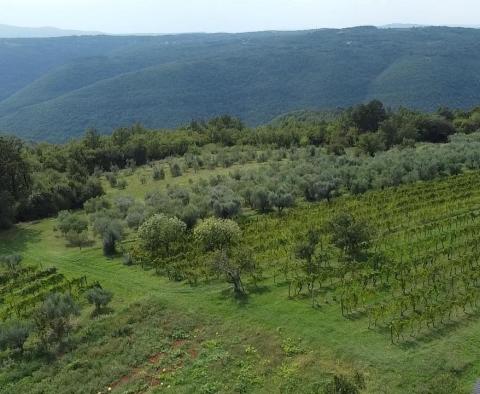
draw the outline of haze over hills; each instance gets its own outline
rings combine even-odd
[[[308,109],[330,109],[349,106],[376,97],[391,106],[405,106],[431,111],[443,105],[459,108],[469,108],[480,103],[480,31],[475,29],[431,27],[410,29],[379,29],[372,26],[339,30],[334,29],[288,32],[267,32],[236,34],[194,34],[126,37],[108,36],[29,39],[0,39],[0,130],[35,140],[63,141],[81,135],[87,127],[97,127],[102,133],[138,121],[149,127],[172,127],[196,119],[227,113],[238,116],[251,125],[267,122],[285,112]]]
[[[41,38],[52,37],[75,36],[96,35],[100,35],[104,33],[92,31],[70,30],[61,29],[54,27],[24,27],[0,24],[0,38]]]

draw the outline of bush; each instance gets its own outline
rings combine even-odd
[[[23,322],[10,322],[4,324],[0,326],[0,350],[4,351],[8,349],[23,352],[25,342],[26,342],[30,334],[31,329],[29,325]]]
[[[53,293],[48,296],[34,314],[34,319],[38,335],[42,343],[45,348],[52,344],[60,344],[69,333],[72,328],[72,317],[80,315],[80,308],[74,301],[70,294]]]
[[[117,185],[117,176],[113,173],[106,173],[105,175],[107,180],[112,188],[115,188]]]
[[[271,209],[271,205],[270,194],[268,190],[262,187],[256,187],[253,191],[250,197],[252,208],[264,213],[269,211]]]
[[[170,168],[171,176],[174,177],[178,177],[182,175],[182,171],[180,165],[176,162],[174,162],[169,164]]]
[[[88,222],[84,219],[83,219],[78,216],[67,211],[61,211],[58,215],[57,220],[57,224],[56,228],[65,236],[69,233],[81,233],[85,231],[88,226]]]
[[[157,166],[153,167],[153,172],[152,176],[154,180],[161,180],[165,179],[165,171],[163,167],[161,166]]]
[[[241,203],[239,199],[235,195],[232,190],[224,186],[217,186],[212,189],[210,200],[210,205],[215,215],[220,218],[231,218],[239,214],[241,210]]]
[[[91,304],[95,306],[95,313],[98,313],[105,309],[107,305],[112,301],[113,295],[112,293],[100,287],[96,286],[87,291],[85,294],[87,301]]]
[[[67,241],[70,246],[77,247],[81,248],[89,243],[88,233],[85,231],[78,233],[75,231],[71,231],[64,235]]]
[[[138,231],[138,236],[143,247],[147,251],[154,254],[158,254],[168,256],[172,248],[182,240],[187,227],[185,223],[175,217],[171,218],[168,217],[163,214],[156,214],[141,225]]]
[[[194,237],[203,247],[206,251],[221,250],[227,248],[232,245],[236,244],[240,239],[241,231],[237,223],[232,220],[227,219],[209,218],[201,222],[194,230]]]
[[[126,180],[123,177],[122,179],[118,181],[116,187],[121,190],[124,190],[127,186],[128,185]]]

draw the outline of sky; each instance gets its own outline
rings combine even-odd
[[[474,0],[0,0],[0,24],[6,24],[31,27],[50,26],[69,29],[91,30],[117,34],[138,33],[224,32],[238,32],[268,30],[294,30],[333,27],[346,27],[364,25],[381,25],[393,23],[407,23],[437,25],[480,25],[480,0]]]

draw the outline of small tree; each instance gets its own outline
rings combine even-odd
[[[271,208],[271,204],[270,195],[269,191],[265,188],[261,187],[256,187],[253,191],[250,197],[252,208],[264,213],[269,211]]]
[[[165,171],[163,167],[161,166],[154,166],[153,168],[153,172],[152,176],[154,180],[161,180],[165,179]]]
[[[67,233],[66,232],[65,237],[67,241],[70,246],[77,247],[81,248],[89,243],[89,240],[87,232],[85,231],[78,233],[74,231],[71,231]]]
[[[278,190],[274,192],[270,193],[270,199],[271,203],[278,211],[281,214],[285,208],[289,208],[295,205],[295,199],[292,193],[289,192],[283,187]]]
[[[43,345],[46,349],[50,344],[57,343],[61,343],[71,330],[72,326],[72,318],[79,315],[80,311],[79,307],[74,301],[70,294],[66,294],[54,293],[49,295],[37,310],[34,315],[34,319],[38,334]]]
[[[23,354],[24,345],[30,334],[30,326],[23,322],[19,322],[15,321],[4,324],[0,326],[0,350],[4,351],[4,350],[8,349],[18,351]]]
[[[194,230],[194,237],[203,249],[208,252],[213,252],[212,267],[215,271],[222,273],[226,276],[228,282],[232,284],[236,295],[245,295],[245,290],[241,278],[242,273],[253,270],[255,265],[252,259],[242,257],[242,255],[240,251],[232,256],[232,248],[238,245],[241,237],[241,231],[237,223],[228,219],[208,218],[199,224]]]
[[[300,239],[295,246],[294,253],[299,262],[301,270],[307,283],[308,289],[310,293],[312,303],[312,307],[315,306],[315,284],[320,278],[324,265],[328,264],[331,257],[331,250],[327,247],[323,247],[321,240],[321,232],[317,229],[309,229],[305,237]]]
[[[343,213],[336,216],[327,224],[327,228],[331,235],[332,241],[335,246],[342,250],[342,251],[348,259],[353,260],[361,258],[368,247],[372,235],[372,231],[366,222],[357,219],[350,214]]]
[[[172,178],[173,177],[178,177],[182,175],[182,171],[180,166],[179,163],[175,162],[174,162],[169,163],[169,165]]]
[[[117,219],[111,217],[104,212],[101,212],[92,217],[93,227],[94,232],[99,235],[102,239],[103,251],[105,256],[113,256],[116,252],[116,243],[123,238],[124,229],[122,223]]]
[[[220,185],[213,188],[211,192],[210,199],[210,205],[215,215],[216,216],[224,219],[231,218],[239,214],[241,210],[241,201],[230,188]]]
[[[95,286],[86,292],[86,298],[89,303],[95,306],[94,314],[98,314],[105,309],[107,305],[112,301],[113,295],[111,292],[104,289],[98,286]]]
[[[373,157],[376,152],[383,151],[387,148],[386,147],[382,137],[379,133],[367,133],[359,136],[358,147],[366,154]]]
[[[187,225],[176,217],[170,218],[162,214],[156,214],[141,225],[138,231],[138,235],[143,248],[150,253],[163,256],[167,256],[170,254],[172,246],[178,243],[183,239]]]
[[[70,232],[81,233],[88,228],[88,222],[84,219],[80,218],[79,216],[72,213],[68,211],[61,211],[58,215],[57,220],[57,224],[56,228],[65,236]]]
[[[205,251],[228,251],[231,247],[237,245],[241,236],[241,231],[237,223],[230,219],[208,218],[201,222],[194,230],[194,238],[198,241]]]

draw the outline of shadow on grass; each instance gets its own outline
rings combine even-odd
[[[461,316],[457,316],[454,320],[445,321],[442,323],[437,321],[435,327],[427,327],[423,326],[420,332],[416,331],[413,332],[409,329],[401,336],[399,341],[395,340],[394,344],[404,350],[409,350],[414,349],[423,344],[429,343],[433,341],[441,339],[452,333],[462,327],[465,327],[476,321],[480,318],[480,311],[475,311]],[[387,327],[376,327],[371,330],[384,335],[390,337],[390,329]]]
[[[98,309],[94,309],[90,314],[91,318],[96,318],[101,316],[108,315],[112,314],[114,311],[113,309],[109,307],[105,307],[105,308]]]
[[[16,253],[21,254],[26,249],[29,244],[40,243],[42,231],[29,228],[25,228],[17,226],[15,226],[8,230],[0,231],[0,254],[7,254]]]
[[[265,285],[258,285],[256,286],[252,285],[247,287],[247,293],[252,294],[263,294],[271,292],[271,288]]]
[[[243,307],[247,305],[249,301],[249,295],[246,293],[237,293],[231,288],[227,288],[225,289],[220,291],[219,296],[219,297],[222,301],[229,300],[234,300],[237,304],[238,306]]]

